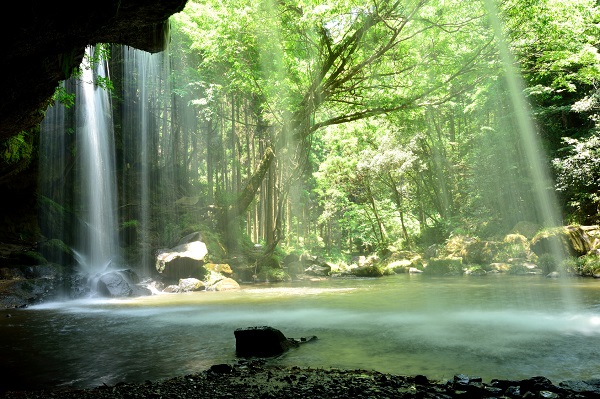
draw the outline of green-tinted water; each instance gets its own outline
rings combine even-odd
[[[277,364],[330,368],[362,368],[409,375],[424,374],[431,378],[449,378],[458,373],[481,376],[488,381],[492,378],[525,378],[542,374],[557,383],[563,380],[600,377],[598,362],[600,351],[594,343],[600,333],[600,283],[591,279],[571,279],[567,284],[581,305],[577,312],[566,311],[562,300],[564,285],[556,280],[539,277],[494,276],[476,277],[435,278],[419,275],[399,275],[380,279],[332,280],[312,283],[244,286],[239,292],[211,292],[160,295],[132,300],[106,301],[76,301],[49,304],[10,312],[12,316],[0,319],[3,387],[34,387],[63,384],[88,387],[125,381],[136,382],[185,374],[206,369],[213,364],[236,361],[234,329],[242,327],[269,325],[294,338],[315,335],[320,338],[271,361]]]

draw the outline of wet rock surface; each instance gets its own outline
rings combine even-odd
[[[305,338],[296,339],[287,337],[279,330],[269,326],[253,326],[255,327],[239,328],[234,331],[236,339],[236,355],[242,357],[268,357],[281,355],[289,349],[298,347],[300,344],[309,342],[316,340],[316,336]]]
[[[316,369],[308,368],[271,366],[262,360],[246,360],[233,364],[218,364],[202,372],[158,381],[135,384],[120,383],[114,386],[103,386],[92,389],[67,389],[27,392],[7,392],[1,397],[5,399],[28,398],[89,398],[268,398],[421,398],[600,398],[600,380],[562,382],[557,386],[544,377],[535,377],[523,380],[493,380],[489,383],[482,382],[481,378],[457,374],[452,380],[432,381],[425,376],[403,376],[364,370]]]

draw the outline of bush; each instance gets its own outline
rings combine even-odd
[[[289,281],[290,277],[283,269],[279,268],[262,267],[259,272],[258,275],[259,280],[269,282],[278,282]]]
[[[471,265],[465,273],[473,276],[479,276],[486,275],[487,273],[487,271],[480,265]]]
[[[600,274],[600,258],[596,255],[592,254],[588,254],[581,257],[577,259],[579,273],[584,276],[594,276]]]
[[[441,275],[462,274],[462,258],[435,258],[431,259],[424,270],[427,274],[436,275]]]
[[[530,271],[531,270],[522,264],[512,264],[514,265],[510,265],[510,267],[507,272],[507,274],[516,275],[524,275],[529,273]]]
[[[467,248],[472,244],[478,240],[476,238],[470,237],[463,235],[454,235],[448,239],[444,248],[447,254],[452,257],[464,257],[467,252]]]
[[[578,259],[574,257],[568,257],[561,262],[560,267],[561,269],[570,274],[581,274],[580,263]]]
[[[518,234],[509,234],[504,237],[503,241],[505,245],[502,251],[510,258],[521,257],[527,257],[530,250],[529,245],[529,241],[524,235]]]
[[[540,255],[538,261],[538,267],[542,270],[544,274],[548,274],[552,272],[557,271],[559,263],[553,254],[545,253]]]

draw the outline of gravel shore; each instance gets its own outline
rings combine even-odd
[[[448,381],[431,381],[425,376],[402,376],[363,370],[318,369],[306,368],[270,366],[261,361],[241,361],[233,365],[221,364],[199,373],[157,381],[150,381],[140,384],[121,383],[114,386],[103,386],[91,389],[59,389],[39,391],[5,392],[0,398],[5,399],[39,399],[43,398],[88,399],[178,398],[203,399],[235,398],[239,399],[340,398],[494,398],[600,398],[600,380],[563,382],[556,386],[542,376],[519,381],[493,380],[486,384],[480,378],[458,375]]]

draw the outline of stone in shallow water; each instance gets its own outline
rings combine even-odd
[[[291,348],[298,347],[300,343],[305,343],[311,341],[317,337],[302,338],[298,340],[291,338],[286,338],[281,331],[269,326],[241,328],[235,330],[234,334],[236,338],[236,354],[240,357],[270,357],[277,356],[282,354]]]

